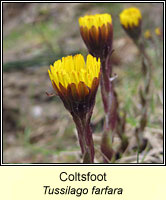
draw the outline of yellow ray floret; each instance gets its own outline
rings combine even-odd
[[[111,25],[112,21],[111,15],[107,14],[97,14],[95,15],[87,15],[83,17],[80,17],[79,20],[79,25],[85,27],[85,26],[89,29],[93,26],[97,27],[96,28],[100,27],[104,24],[107,25],[107,23],[110,23]]]
[[[96,58],[89,54],[87,57],[86,63],[85,64],[84,58],[81,54],[77,54],[79,55],[63,57],[62,60],[55,61],[54,64],[55,65],[50,65],[50,70],[48,70],[49,76],[52,82],[54,82],[59,89],[59,83],[61,83],[66,89],[69,84],[74,83],[77,88],[80,81],[81,81],[85,83],[89,88],[91,88],[92,82],[95,77],[99,78],[100,66],[100,59],[96,60]]]
[[[142,18],[142,16],[140,10],[138,8],[132,7],[133,8],[124,9],[120,14],[120,21],[122,25],[126,28],[136,26],[136,27],[139,26],[139,23]]]

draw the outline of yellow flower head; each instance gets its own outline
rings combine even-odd
[[[161,36],[161,32],[159,27],[158,26],[155,30],[155,34],[158,36]]]
[[[93,79],[96,77],[97,78],[99,77],[100,67],[100,59],[96,60],[97,59],[89,54],[87,57],[86,64],[83,57],[81,54],[77,54],[79,55],[63,57],[62,60],[55,61],[53,67],[51,64],[50,69],[52,70],[48,70],[49,75],[52,82],[54,81],[54,82],[58,88],[60,88],[59,84],[60,82],[62,86],[67,89],[68,85],[72,83],[74,83],[78,89],[79,82],[84,82],[87,87],[91,88]]]
[[[89,51],[89,53],[98,58],[99,57],[105,57],[111,52],[112,48],[113,33],[112,20],[111,15],[107,14],[97,14],[95,15],[89,15],[82,17],[79,18],[80,32],[83,39]]]
[[[63,57],[62,59],[54,62],[54,63],[55,64],[50,66],[50,70],[48,70],[49,76],[51,80],[53,86],[57,94],[59,95],[63,102],[65,106],[68,110],[72,110],[74,109],[70,107],[72,106],[74,102],[80,102],[85,101],[88,106],[87,107],[93,103],[89,103],[89,102],[93,102],[98,88],[100,72],[100,59],[96,60],[96,58],[89,54],[85,63],[83,56],[81,54],[77,54],[79,55]],[[69,107],[68,102],[70,102],[70,106]]]
[[[146,39],[150,39],[152,37],[150,31],[148,30],[146,30],[144,34],[144,36]]]
[[[132,8],[124,9],[120,14],[120,20],[121,24],[125,27],[124,28],[128,29],[126,28],[138,27],[142,18],[142,17],[141,13],[139,9],[134,7],[130,7]]]
[[[95,101],[95,98],[99,83],[100,71],[100,59],[96,60],[96,58],[89,54],[87,58],[85,63],[83,56],[81,54],[77,54],[79,55],[63,57],[61,60],[55,61],[53,65],[50,66],[50,70],[48,70],[49,76],[51,80],[54,89],[63,102],[67,110],[69,110],[72,115],[74,113],[79,116],[86,115],[86,113],[93,109]]]
[[[107,14],[98,14],[94,15],[89,15],[82,17],[79,18],[79,24],[81,28],[81,26],[85,27],[85,26],[89,29],[93,26],[95,26],[97,28],[102,27],[103,23],[105,25],[107,25],[107,23],[112,24],[112,20],[111,15]]]

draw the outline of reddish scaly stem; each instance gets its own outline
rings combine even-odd
[[[112,69],[110,61],[110,55],[105,59],[103,59],[101,60],[102,64],[102,73],[100,85],[101,85],[101,92],[104,108],[106,115],[105,130],[107,131],[112,130],[110,131],[114,131],[116,125],[117,119],[117,100],[116,95],[114,90],[114,86],[112,81],[110,81],[110,77],[112,73]]]
[[[117,104],[118,106],[117,100],[114,89],[113,82],[109,80],[112,73],[112,67],[110,61],[110,54],[109,54],[106,59],[101,59],[101,68],[102,72],[100,84],[101,86],[101,93],[104,107],[105,115],[105,119],[104,132],[102,137],[101,148],[102,153],[109,159],[107,160],[107,159],[104,158],[104,162],[108,163],[108,161],[109,160],[111,160],[114,154],[113,148],[112,147],[113,135],[115,130],[117,119]],[[109,131],[111,131],[111,134],[109,134]]]
[[[86,163],[94,163],[94,146],[93,142],[92,133],[90,125],[90,118],[92,118],[88,115],[81,118],[77,116],[73,116],[73,118],[75,122],[78,133],[78,136],[81,149],[83,157],[83,162]]]

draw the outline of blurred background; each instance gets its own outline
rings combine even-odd
[[[129,38],[121,27],[119,20],[119,14],[125,8],[133,6],[138,7],[143,15],[142,26],[142,33],[149,29],[154,41],[145,38],[146,49],[153,62],[154,67],[151,88],[151,97],[149,107],[148,123],[143,135],[149,141],[149,147],[144,150],[141,155],[141,162],[148,163],[162,163],[163,141],[163,57],[162,53],[163,43],[162,37],[155,35],[155,28],[158,27],[162,30],[163,20],[163,3],[3,3],[3,163],[79,163],[81,156],[76,134],[75,126],[70,115],[65,109],[62,103],[58,97],[47,97],[46,92],[50,93],[54,92],[47,71],[50,64],[64,56],[79,53],[87,56],[87,50],[80,35],[78,22],[78,18],[87,14],[108,13],[112,15],[114,32],[114,52],[112,57],[113,67],[113,71],[119,76],[116,80],[115,87],[120,102],[119,107],[127,113],[126,134],[130,142],[127,151],[118,158],[114,163],[129,163],[136,162],[135,138],[134,131],[139,121],[141,107],[138,92],[142,82],[140,54],[130,38]],[[96,154],[95,162],[102,162],[102,157],[100,153],[100,145],[104,115],[99,89],[93,114],[92,121],[93,136],[95,144]],[[115,135],[115,147],[119,142],[119,138]]]

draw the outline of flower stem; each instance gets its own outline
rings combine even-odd
[[[135,131],[138,143],[139,149],[140,152],[144,145],[145,146],[143,138],[143,132],[147,124],[148,116],[147,111],[148,113],[149,96],[151,81],[153,65],[151,60],[149,56],[148,55],[145,50],[144,43],[141,41],[140,41],[136,43],[136,44],[142,56],[142,73],[144,77],[144,85],[143,90],[141,87],[140,94],[142,109],[141,109],[142,111],[139,125],[140,126],[136,127]]]
[[[105,130],[108,131],[112,130],[112,132],[115,128],[117,119],[117,101],[116,94],[114,90],[114,86],[112,81],[110,81],[110,77],[112,73],[112,67],[110,61],[110,54],[106,59],[102,59],[102,72],[100,86],[101,84],[101,92],[104,108],[105,113],[106,115]]]
[[[104,128],[104,132],[102,136],[101,149],[102,153],[110,160],[112,159],[114,152],[112,147],[113,137],[116,125],[117,119],[117,110],[118,104],[116,94],[114,90],[114,86],[112,81],[110,81],[110,77],[112,73],[112,67],[110,61],[110,53],[105,60],[105,58],[102,58],[101,61],[101,71],[102,69],[100,85],[101,85],[101,94],[103,102],[105,114],[105,121]],[[105,160],[104,158],[104,162],[107,162],[106,158]],[[111,131],[111,134],[108,133]]]
[[[94,163],[94,146],[93,142],[92,133],[90,125],[90,117],[88,116],[83,117],[73,116],[73,118],[75,122],[78,134],[79,141],[81,149],[81,150],[83,157],[83,163]]]

